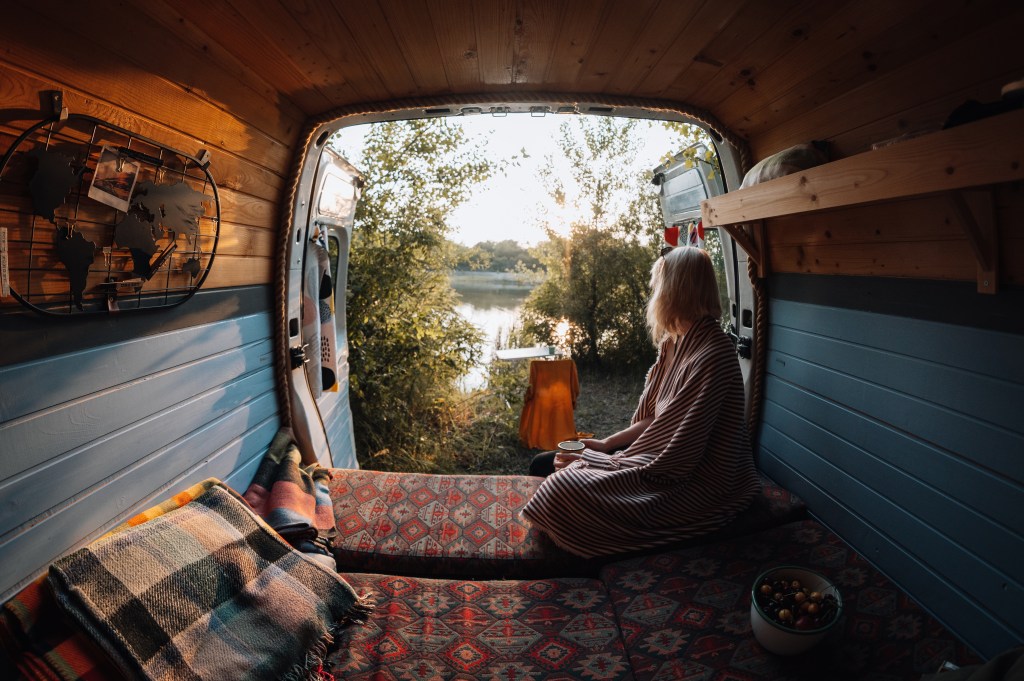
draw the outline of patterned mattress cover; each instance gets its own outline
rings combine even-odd
[[[518,515],[543,479],[527,476],[442,475],[333,469],[329,489],[333,503],[337,532],[333,548],[340,570],[435,577],[508,578],[595,575],[603,562],[583,560],[558,548],[543,534],[532,527]],[[692,545],[751,533],[804,517],[806,510],[801,499],[764,477],[761,494],[746,512],[721,531],[686,543]]]
[[[745,681],[878,679],[916,681],[948,660],[962,666],[979,662],[961,643],[834,534],[815,521],[807,520],[712,544],[643,556],[604,565],[598,579],[586,578],[486,581],[343,573],[358,593],[372,593],[377,607],[366,624],[344,632],[327,668],[338,679],[474,679],[530,681],[634,679],[638,681],[681,679]],[[751,634],[749,610],[751,585],[761,571],[778,564],[797,564],[819,571],[837,583],[846,604],[841,624],[809,653],[783,658],[765,651]]]

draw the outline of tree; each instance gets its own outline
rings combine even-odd
[[[352,406],[357,449],[363,466],[391,465],[396,457],[414,463],[417,458],[429,459],[431,453],[420,451],[438,442],[437,432],[450,421],[447,409],[458,379],[476,360],[479,332],[456,312],[457,298],[447,279],[452,263],[447,218],[455,208],[469,197],[473,185],[488,178],[493,168],[478,148],[470,148],[461,129],[438,119],[370,124],[358,164],[365,169],[366,187],[357,210],[349,267],[347,318]]]
[[[547,227],[549,241],[536,249],[548,276],[524,304],[524,327],[549,342],[560,342],[559,331],[568,324],[566,343],[574,359],[586,366],[602,364],[624,367],[650,363],[655,351],[647,335],[645,313],[650,268],[661,240],[661,224],[655,190],[649,181],[650,169],[630,167],[638,147],[635,120],[602,118],[563,123],[559,146],[572,171],[560,171],[552,158],[545,173],[555,205],[571,205],[577,218],[571,222],[569,236],[560,236],[549,223]]]

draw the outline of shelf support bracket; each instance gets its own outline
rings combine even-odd
[[[732,237],[754,262],[757,268],[758,277],[762,279],[768,277],[766,238],[766,228],[763,220],[759,220],[749,224],[732,224],[719,226]]]
[[[977,262],[977,271],[978,293],[995,294],[998,290],[998,238],[995,219],[993,193],[989,188],[980,190],[963,190],[951,193],[950,197],[954,210],[958,217]]]

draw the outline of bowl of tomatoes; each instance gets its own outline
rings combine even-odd
[[[776,566],[761,573],[753,584],[751,598],[751,624],[755,639],[768,651],[782,655],[794,655],[807,651],[824,638],[840,620],[843,608],[842,598],[834,583],[818,572],[797,566]]]

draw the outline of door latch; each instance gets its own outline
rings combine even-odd
[[[297,369],[310,361],[306,353],[306,349],[308,348],[308,344],[303,344],[302,346],[289,348],[292,369]]]
[[[733,343],[740,358],[749,359],[752,357],[752,338],[745,336],[740,336],[730,329],[728,334]]]

